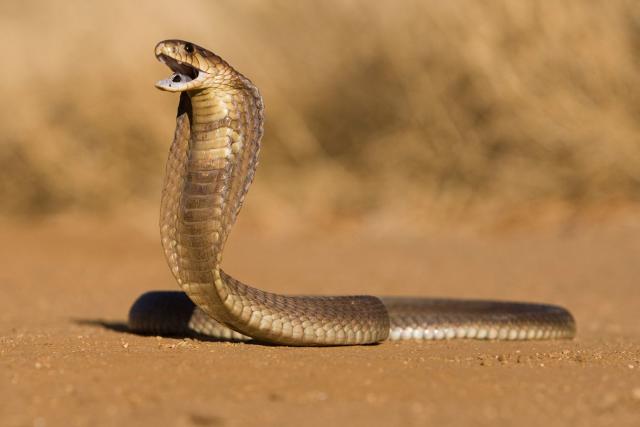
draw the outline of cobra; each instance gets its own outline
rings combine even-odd
[[[220,338],[299,346],[352,345],[374,343],[386,340],[411,339],[421,340],[462,338],[522,340],[572,338],[575,334],[575,320],[566,309],[553,305],[494,301],[362,296],[294,296],[271,293],[247,285],[225,273],[221,267],[224,247],[255,174],[263,131],[264,109],[261,95],[254,84],[217,55],[195,44],[179,40],[165,40],[156,45],[155,56],[172,70],[171,76],[156,83],[158,89],[180,94],[174,139],[169,152],[162,194],[160,220],[161,238],[167,262],[182,292],[150,292],[139,297],[130,310],[129,323],[131,329],[140,333],[181,334],[195,333]]]

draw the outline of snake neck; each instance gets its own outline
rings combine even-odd
[[[192,112],[189,143],[186,161],[186,173],[180,209],[181,222],[184,227],[184,239],[193,241],[192,231],[197,235],[198,242],[211,249],[207,254],[206,261],[213,270],[220,267],[225,242],[235,221],[250,183],[243,177],[246,173],[252,178],[255,172],[257,154],[260,142],[256,137],[251,115],[246,113],[248,101],[238,89],[209,88],[190,95]]]
[[[161,235],[166,257],[173,274],[181,287],[193,301],[214,317],[225,323],[229,322],[228,310],[224,304],[232,304],[238,286],[230,285],[220,269],[225,242],[234,223],[255,173],[262,134],[263,106],[258,90],[246,79],[239,74],[232,82],[181,95],[175,135],[167,163],[161,207]]]

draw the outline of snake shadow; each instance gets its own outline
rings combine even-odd
[[[146,337],[158,337],[177,339],[192,339],[205,342],[226,343],[238,343],[268,347],[287,347],[280,344],[276,344],[252,340],[242,340],[221,338],[217,338],[206,335],[193,332],[187,333],[142,333],[131,329],[126,322],[116,321],[109,321],[102,319],[94,319],[74,318],[70,320],[75,324],[81,326],[87,326],[100,328],[120,333],[131,335]],[[329,347],[341,347],[339,346],[326,346]],[[378,345],[376,343],[371,345]]]
[[[157,337],[179,339],[192,339],[205,342],[222,343],[239,343],[249,345],[254,345],[264,347],[291,347],[286,345],[263,342],[254,340],[244,340],[217,338],[206,335],[193,332],[191,333],[168,334],[164,333],[142,333],[132,330],[126,322],[118,321],[111,321],[100,319],[72,318],[71,321],[75,324],[81,326],[86,326],[105,329],[115,332],[144,337]],[[377,346],[381,343],[370,343],[363,346]],[[322,346],[325,348],[330,347],[344,347],[339,345]],[[297,345],[293,347],[299,348]]]
[[[72,318],[71,320],[75,325],[93,327],[105,329],[110,331],[132,335],[147,337],[158,337],[178,339],[195,339],[199,341],[212,342],[228,342],[252,344],[269,346],[272,344],[249,340],[247,341],[232,339],[217,338],[206,335],[193,332],[189,333],[143,333],[132,330],[126,322],[118,321],[111,321],[100,319]]]

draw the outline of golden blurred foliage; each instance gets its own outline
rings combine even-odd
[[[134,203],[154,210],[159,197],[164,158],[171,138],[178,97],[155,90],[152,84],[169,72],[154,60],[153,47],[162,38],[188,39],[217,53],[258,85],[265,99],[267,119],[261,164],[245,215],[263,225],[297,222],[313,224],[344,222],[430,224],[445,220],[468,221],[478,218],[532,220],[559,209],[571,213],[636,205],[640,200],[640,2],[618,0],[608,2],[520,0],[470,1],[271,1],[163,1],[131,2],[121,1],[5,2],[0,6],[0,31],[3,41],[0,117],[0,212],[10,216],[39,216],[72,209],[90,212],[116,212],[122,205]]]

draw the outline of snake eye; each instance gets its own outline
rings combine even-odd
[[[192,53],[194,52],[194,48],[193,44],[189,43],[186,43],[184,47],[184,50],[188,53]]]

